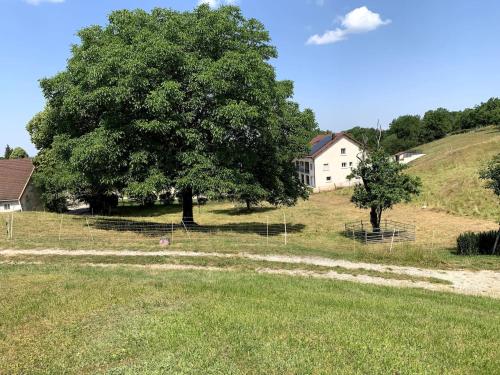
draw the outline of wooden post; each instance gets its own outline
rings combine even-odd
[[[497,247],[499,242],[500,236],[500,223],[499,225],[499,229],[497,233],[495,241],[493,246],[492,253],[493,254],[495,254],[496,250]]]
[[[266,226],[266,243],[268,246],[269,242],[269,219],[267,216],[266,221],[267,219]]]
[[[10,238],[12,241],[13,237],[13,230],[14,226],[13,228],[14,220],[14,212],[12,212],[11,215],[10,232]]]
[[[171,244],[173,244],[174,232],[174,226],[173,221],[172,219],[171,226]]]
[[[88,227],[92,242],[94,241],[93,235],[89,224],[88,218],[86,216],[86,220],[87,226]]]
[[[394,242],[395,233],[395,229],[394,227],[391,241],[390,249],[390,253],[392,253],[393,244]]]
[[[61,240],[61,235],[63,220],[64,214],[61,214],[60,226],[59,233],[59,243]]]
[[[286,215],[284,212],[284,237],[285,245],[287,245],[287,228],[286,219]]]
[[[189,232],[186,225],[185,224],[183,219],[182,221],[181,221],[183,225],[188,236],[188,239],[191,239]]]

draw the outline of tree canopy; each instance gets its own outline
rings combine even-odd
[[[366,153],[361,157],[358,165],[347,178],[352,179],[357,179],[362,180],[360,184],[355,185],[353,195],[351,200],[357,207],[365,209],[370,209],[370,221],[374,231],[380,230],[380,224],[383,211],[392,208],[395,204],[403,202],[409,202],[413,196],[420,194],[421,182],[419,178],[402,173],[408,166],[397,162],[387,154],[382,148],[379,148],[372,152]]]
[[[480,178],[486,181],[486,187],[490,189],[500,198],[500,154],[497,154],[480,172]]]
[[[9,159],[19,159],[28,158],[29,156],[27,152],[22,148],[20,147],[14,147],[16,148],[12,149],[9,155]]]
[[[398,152],[412,149],[421,144],[442,138],[451,133],[465,131],[471,129],[494,125],[500,126],[500,98],[491,98],[486,102],[482,103],[472,108],[467,108],[462,111],[450,111],[444,108],[439,108],[427,111],[421,119],[419,115],[403,115],[395,119],[389,124],[389,128],[380,134],[377,129],[368,127],[355,127],[347,131],[356,139],[362,143],[366,143],[369,148],[373,150],[377,147],[379,138],[384,149],[389,153],[394,154]]]
[[[308,188],[297,179],[292,160],[307,151],[307,142],[317,127],[312,110],[302,110],[292,101],[293,85],[291,81],[278,81],[270,60],[277,57],[276,48],[270,44],[269,34],[259,21],[245,18],[237,6],[224,6],[214,10],[202,4],[191,13],[159,8],[149,11],[113,11],[106,26],[91,26],[77,32],[81,42],[74,46],[66,69],[55,76],[41,80],[41,86],[47,102],[45,110],[34,117],[28,125],[32,140],[39,150],[37,180],[48,197],[60,197],[62,189],[102,211],[108,209],[118,192],[143,200],[173,188],[182,194],[184,205],[183,220],[192,221],[192,197],[196,194],[231,197],[250,194],[273,204],[294,204],[298,199],[308,197]]]

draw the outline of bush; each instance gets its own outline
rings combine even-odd
[[[460,255],[475,255],[482,254],[491,255],[493,246],[498,232],[494,230],[489,231],[475,233],[473,232],[467,232],[460,234],[457,240],[457,253]],[[496,251],[494,255],[500,255],[500,252]]]

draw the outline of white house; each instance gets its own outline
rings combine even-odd
[[[341,133],[335,134],[329,134],[317,136],[310,142],[311,148],[309,155],[295,161],[297,172],[301,181],[313,188],[314,192],[333,190],[339,187],[346,187],[357,183],[358,181],[352,180],[348,180],[347,176],[351,173],[351,169],[357,166],[359,162],[358,156],[363,153],[361,144],[345,133]]]
[[[418,151],[412,150],[414,151],[409,150],[411,151],[403,151],[398,153],[394,155],[395,160],[400,163],[402,164],[406,164],[411,162],[423,156],[425,156],[426,155]]]
[[[42,208],[40,197],[32,182],[31,178],[34,170],[33,162],[29,159],[9,159],[5,160],[0,160],[0,212],[21,211],[30,211]]]

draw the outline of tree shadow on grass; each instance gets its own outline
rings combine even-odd
[[[169,214],[177,214],[182,212],[182,205],[178,204],[164,205],[160,204],[156,204],[150,207],[146,207],[138,205],[127,205],[119,206],[113,209],[113,214],[124,217],[156,217]]]
[[[208,235],[237,233],[235,234],[254,234],[262,236],[277,236],[285,233],[285,226],[281,223],[277,224],[273,223],[268,224],[256,222],[240,223],[231,223],[216,225],[200,225],[198,224],[186,226],[181,223],[160,223],[141,221],[135,221],[127,219],[103,218],[98,218],[90,225],[96,229],[101,230],[121,232],[131,232],[148,237],[156,237],[167,236],[173,231],[181,230],[193,234],[204,234]],[[286,225],[286,232],[290,234],[302,232],[305,228],[305,224],[295,224],[291,223]]]
[[[235,208],[223,209],[217,209],[211,210],[212,213],[217,214],[222,214],[226,215],[235,216],[250,215],[256,213],[264,213],[278,209],[278,207],[258,207],[252,208],[249,210],[245,208],[247,207],[233,207]]]

